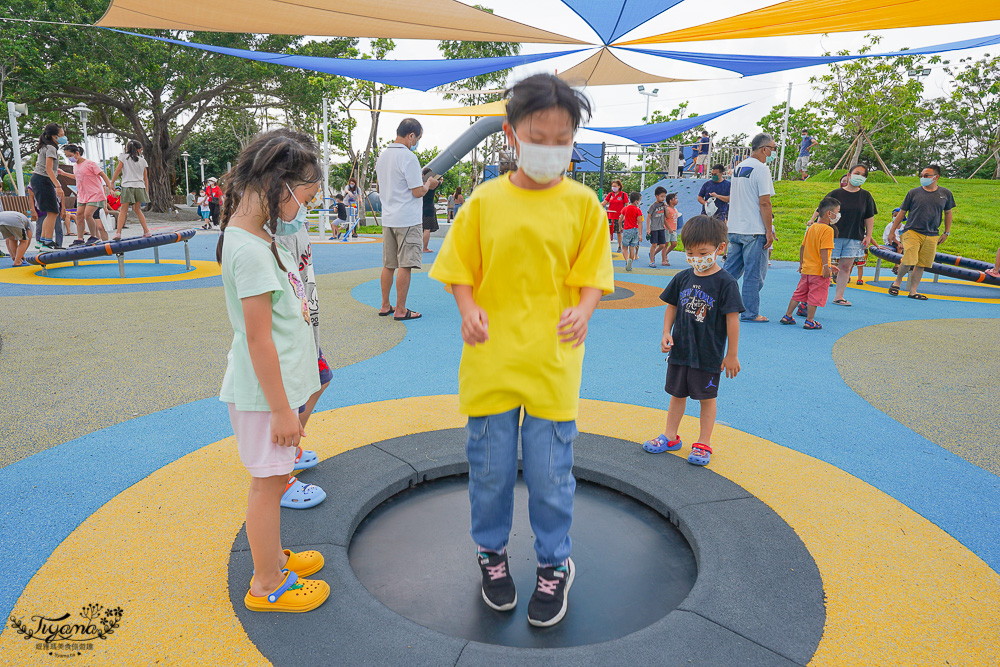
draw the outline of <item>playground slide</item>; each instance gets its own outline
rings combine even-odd
[[[25,258],[29,263],[44,266],[60,263],[116,255],[121,255],[127,252],[161,246],[188,240],[194,236],[196,231],[191,229],[177,232],[155,234],[149,237],[137,237],[88,245],[41,253]]]
[[[431,169],[434,174],[443,174],[453,167],[476,146],[492,134],[501,131],[502,125],[505,120],[505,116],[489,116],[481,118],[471,126],[455,141],[451,145],[444,149],[432,160],[425,166]]]
[[[1000,280],[988,275],[982,270],[971,268],[965,268],[970,264],[954,266],[935,262],[930,269],[924,270],[941,275],[977,283],[981,283],[1000,287]],[[902,260],[902,255],[884,246],[873,246],[869,246],[869,252],[879,258],[897,264]],[[956,260],[968,263],[974,262],[984,268],[992,268],[991,264],[938,253],[935,258],[951,262]]]

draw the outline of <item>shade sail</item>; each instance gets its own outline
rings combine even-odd
[[[900,51],[840,56],[763,56],[744,54],[699,53],[629,48],[625,50],[729,70],[748,76],[858,59],[878,57],[889,57],[905,55],[925,55],[1000,44],[1000,35],[993,35]]]
[[[578,53],[580,49],[561,52],[487,58],[461,59],[413,60],[407,61],[328,58],[261,52],[189,42],[117,30],[112,31],[120,33],[251,60],[377,82],[425,91],[438,86],[474,76],[572,53]]]
[[[556,34],[488,13],[454,0],[434,0],[430,2],[414,2],[410,0],[241,0],[237,3],[232,0],[114,0],[97,25],[107,27],[201,31],[382,38],[555,43],[560,44],[583,44],[580,40]]]
[[[784,2],[728,18],[684,29],[622,42],[617,45],[632,45],[711,40],[875,30],[1000,20],[1000,2],[993,0],[978,3],[966,2],[949,3],[938,0],[790,0]]]
[[[589,86],[646,83],[660,83],[687,81],[691,79],[680,79],[651,74],[633,67],[623,62],[607,48],[602,49],[581,63],[559,74],[560,78],[574,86]]]
[[[735,107],[707,114],[661,123],[631,126],[609,127],[589,127],[585,129],[611,134],[629,139],[640,144],[647,144],[661,142],[721,116],[736,110],[745,105]]]
[[[604,44],[608,44],[654,17],[683,1],[684,0],[564,0],[562,1],[584,20],[600,37]]]
[[[487,116],[502,116],[506,115],[506,99],[479,105],[473,105],[461,107],[415,110],[404,110],[382,109],[382,113],[393,113],[411,115],[459,116],[469,117],[472,116],[480,117]]]

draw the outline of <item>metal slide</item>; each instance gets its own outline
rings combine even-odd
[[[426,165],[435,174],[443,174],[453,167],[476,146],[492,134],[501,131],[505,116],[488,116],[481,118],[466,130],[461,136]]]

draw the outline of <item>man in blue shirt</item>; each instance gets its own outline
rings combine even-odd
[[[728,217],[731,182],[724,179],[725,167],[721,164],[712,165],[710,181],[703,184],[697,199],[702,206],[702,213],[726,221]],[[714,211],[710,214],[706,208],[714,201]]]
[[[710,140],[708,132],[703,130],[700,137],[693,147],[693,152],[695,159],[695,170],[696,176],[701,176],[705,171],[709,156],[710,144]]]
[[[807,129],[803,129],[801,134],[802,140],[800,146],[797,160],[794,168],[801,173],[802,180],[805,180],[809,177],[807,171],[810,159],[811,151],[814,146],[818,144],[818,141],[811,137]]]

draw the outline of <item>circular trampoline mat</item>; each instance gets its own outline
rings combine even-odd
[[[101,263],[81,262],[79,266],[63,265],[47,269],[47,277],[62,279],[119,279],[120,275],[117,262],[106,261]],[[127,278],[143,278],[180,275],[194,270],[193,266],[190,270],[182,263],[140,263],[127,261],[125,270]]]
[[[470,532],[470,510],[467,475],[428,481],[395,495],[374,509],[357,528],[349,549],[350,564],[359,580],[373,596],[397,613],[421,625],[449,635],[485,643],[534,648],[563,647],[597,643],[627,635],[658,621],[681,603],[694,585],[698,570],[691,547],[676,527],[653,509],[625,495],[602,486],[578,480],[572,529],[573,557],[578,569],[569,597],[570,609],[562,623],[547,629],[534,628],[526,621],[527,605],[534,588],[536,560],[527,512],[528,491],[520,478],[515,488],[514,520],[508,548],[511,572],[518,590],[517,608],[506,613],[490,610],[481,598],[481,577]]]

